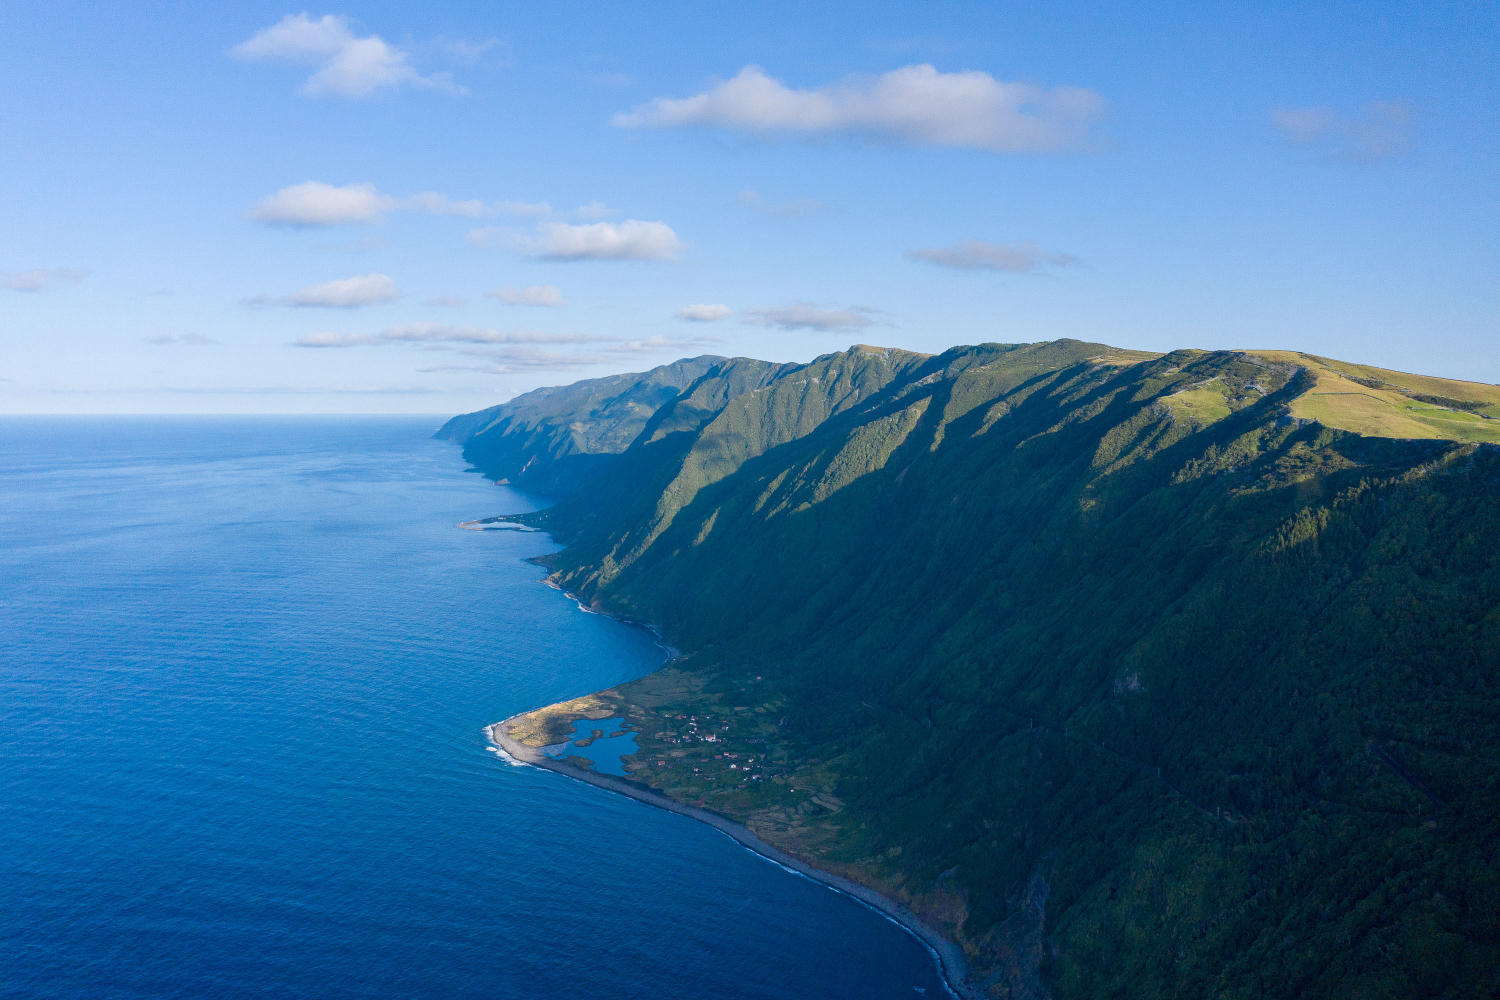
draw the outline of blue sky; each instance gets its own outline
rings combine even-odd
[[[792,5],[368,5],[328,8],[7,4],[0,44],[0,412],[461,412],[526,390],[708,353],[797,361],[862,342],[935,352],[955,344],[1073,337],[1140,349],[1264,347],[1296,349],[1403,370],[1500,383],[1500,15],[1492,4],[1284,4],[1226,13],[1219,5],[910,5],[906,10]]]

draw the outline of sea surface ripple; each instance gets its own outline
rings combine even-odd
[[[580,610],[522,560],[550,549],[545,534],[456,530],[457,521],[536,507],[540,500],[466,475],[457,447],[429,439],[434,418],[196,418],[0,418],[0,996],[38,998],[604,996],[670,998],[934,997],[944,994],[929,954],[917,940],[863,905],[758,858],[708,827],[488,753],[482,727],[519,711],[612,685],[655,669],[662,653],[650,633]]]

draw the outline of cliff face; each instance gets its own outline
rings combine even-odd
[[[612,461],[611,472],[529,519],[569,544],[552,563],[557,581],[604,607],[659,624],[690,656],[670,673],[611,693],[664,720],[643,738],[641,780],[749,823],[767,841],[903,899],[963,944],[995,995],[1132,996],[1468,996],[1500,985],[1500,555],[1500,457],[1490,445],[1500,389],[1378,371],[1290,353],[1177,351],[1161,357],[1066,341],[958,348],[936,357],[861,347],[802,366],[765,366],[730,386],[708,373],[661,405]],[[670,720],[687,713],[725,717],[725,736],[769,767],[757,779],[708,780]]]
[[[464,458],[492,479],[544,493],[563,494],[576,491],[605,473],[617,456],[628,448],[654,414],[710,373],[726,367],[734,372],[716,380],[731,387],[754,382],[758,375],[781,367],[764,362],[707,356],[675,362],[644,373],[620,375],[535,390],[495,407],[451,419],[433,436],[463,444]]]

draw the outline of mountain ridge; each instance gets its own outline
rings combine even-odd
[[[1494,984],[1500,931],[1478,902],[1500,886],[1494,859],[1500,751],[1500,574],[1492,541],[1500,536],[1500,456],[1485,442],[1492,386],[1429,379],[1395,388],[1376,370],[1288,352],[1121,352],[1104,344],[981,345],[907,357],[861,347],[776,371],[745,392],[720,391],[679,429],[639,434],[604,474],[526,520],[566,544],[548,563],[554,581],[604,610],[657,624],[688,656],[651,678],[538,714],[526,725],[554,740],[566,733],[569,712],[622,712],[642,729],[634,778],[742,822],[777,848],[889,894],[961,944],[976,970],[975,988],[996,996],[1458,995]],[[752,778],[695,744],[679,716],[722,719],[725,747],[757,762]],[[1326,388],[1352,376],[1381,384],[1351,406]],[[1412,431],[1411,438],[1376,437],[1337,424]],[[1435,404],[1416,395],[1477,404],[1471,409]]]

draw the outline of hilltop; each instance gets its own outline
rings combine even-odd
[[[773,846],[896,898],[961,945],[977,971],[973,988],[987,996],[1467,996],[1499,987],[1500,824],[1500,564],[1500,387],[1396,373],[1287,351],[1177,351],[1159,355],[1060,341],[956,348],[936,356],[863,346],[795,366],[714,357],[549,392],[550,411],[522,399],[444,428],[488,476],[554,486],[556,505],[521,518],[565,543],[548,564],[553,580],[599,608],[657,625],[686,655],[647,679],[519,719],[512,735],[534,745],[562,738],[572,718],[624,714],[642,730],[635,779],[744,823]],[[709,719],[717,740],[705,748],[696,725]]]

